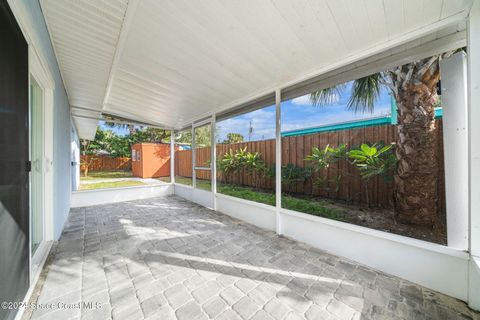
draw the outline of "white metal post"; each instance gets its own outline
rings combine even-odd
[[[480,125],[480,60],[480,0],[475,0],[470,11],[467,27],[467,49],[468,73],[469,127],[469,207],[469,228],[470,234],[469,241],[469,248],[472,256],[470,260],[468,286],[468,303],[470,307],[475,309],[480,310],[480,196]]]
[[[279,88],[275,92],[276,119],[275,125],[276,127],[276,148],[275,167],[276,195],[276,230],[277,234],[282,234],[281,221],[281,217],[280,213],[281,207],[281,160],[281,123],[281,92]]]
[[[447,220],[447,242],[448,246],[463,250],[468,250],[468,156],[468,138],[467,75],[467,58],[465,53],[459,52],[448,58],[441,61],[440,66],[442,74],[442,86],[443,128],[444,150],[446,210]]]
[[[191,144],[192,152],[192,185],[194,189],[196,186],[196,174],[195,169],[196,165],[196,161],[195,142],[195,128],[192,122],[191,133],[192,131],[192,146]]]
[[[216,134],[216,116],[217,115],[213,114],[211,120],[211,166],[210,164],[211,170],[211,189],[213,196],[213,209],[216,210],[216,195],[217,189],[216,162],[216,138],[215,140]]]
[[[480,1],[474,1],[468,20],[468,29],[467,50],[469,86],[468,88],[469,98],[469,124],[470,180],[470,252],[475,256],[480,257],[480,166],[480,125],[480,72]]]
[[[175,182],[175,138],[174,131],[172,128],[171,132],[170,145],[170,180],[173,185]]]

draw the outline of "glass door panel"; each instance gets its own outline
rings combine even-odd
[[[195,148],[194,152],[195,156],[194,161],[194,172],[195,182],[194,186],[199,189],[211,191],[211,140],[211,124],[209,123],[204,125],[200,126],[194,128],[194,144]]]
[[[30,91],[31,136],[30,138],[31,144],[31,250],[33,255],[43,240],[44,230],[43,199],[43,125],[43,94],[42,89],[32,76],[31,78]]]

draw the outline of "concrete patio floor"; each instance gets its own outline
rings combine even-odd
[[[53,308],[39,309],[30,314],[26,313],[23,318],[41,319],[219,319],[478,319],[478,314],[468,309],[465,303],[395,277],[371,269],[304,244],[284,238],[174,196],[73,209],[60,240],[53,250],[32,300],[40,304],[50,303]],[[69,304],[69,308],[59,308],[59,304]],[[74,303],[85,303],[81,309]]]

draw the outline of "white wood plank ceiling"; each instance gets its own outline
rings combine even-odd
[[[425,35],[430,31],[433,35],[443,28],[455,26],[465,18],[471,5],[472,0],[208,0],[199,1],[177,0],[85,0],[79,1],[57,0],[41,0],[43,11],[61,70],[79,135],[84,138],[93,138],[96,121],[102,112],[137,121],[178,128],[200,118],[247,100],[268,91],[306,78],[357,56]]]

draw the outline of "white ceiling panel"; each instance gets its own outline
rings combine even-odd
[[[78,116],[72,116],[73,120],[77,129],[78,136],[83,139],[92,140],[95,138],[96,131],[98,123],[98,120],[87,118],[81,116],[77,117]]]
[[[42,0],[41,5],[50,34],[69,100],[73,110],[77,107],[101,111],[108,79],[127,5],[127,0],[111,0],[107,1],[87,0],[78,1],[52,0]],[[78,117],[73,117],[81,138],[91,137],[95,135],[96,125],[93,120],[82,120]],[[100,112],[93,113],[98,117]]]
[[[85,1],[43,0],[42,4],[72,107],[84,107],[135,120],[170,127],[180,127],[199,118],[259,95],[273,88],[292,83],[309,75],[353,58],[395,42],[402,43],[430,33],[433,39],[443,27],[458,26],[458,21],[465,17],[472,0],[248,0],[244,1],[226,0],[205,0],[201,1],[173,0]]]

